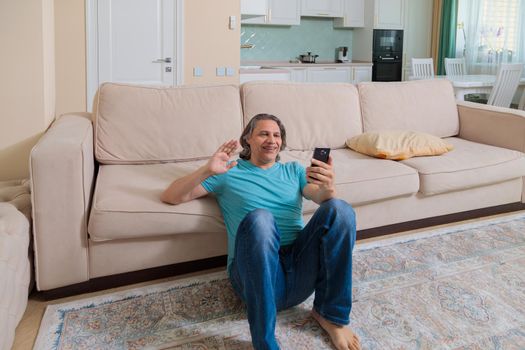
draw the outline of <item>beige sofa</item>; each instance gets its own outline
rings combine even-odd
[[[103,84],[96,97],[93,114],[81,113],[64,115],[53,124],[31,152],[31,173],[37,285],[39,290],[47,290],[87,281],[94,278],[223,255],[227,252],[225,229],[218,206],[212,196],[175,206],[162,203],[158,197],[171,181],[200,167],[224,140],[239,137],[244,123],[254,115],[263,112],[277,115],[287,128],[288,149],[282,152],[282,160],[309,164],[314,146],[331,146],[336,172],[336,185],[339,196],[353,205],[357,214],[358,230],[524,201],[525,152],[525,112],[455,101],[452,87],[445,79],[395,83],[319,84],[252,82],[240,86],[211,86],[168,88],[139,87],[115,84]],[[379,129],[402,129],[423,131],[444,138],[455,146],[454,150],[442,156],[414,158],[399,162],[374,158],[357,153],[344,146],[348,138],[361,133]],[[307,220],[317,206],[311,202],[305,202],[304,213]]]

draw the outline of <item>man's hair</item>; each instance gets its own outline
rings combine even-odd
[[[249,160],[251,156],[251,150],[250,146],[246,140],[252,135],[258,121],[263,120],[271,120],[276,122],[280,130],[281,137],[282,143],[279,151],[285,150],[286,145],[286,131],[284,126],[280,119],[273,115],[264,113],[255,115],[248,123],[245,128],[240,138],[240,143],[243,149],[238,156],[242,159]],[[280,160],[279,153],[276,158],[276,162]]]

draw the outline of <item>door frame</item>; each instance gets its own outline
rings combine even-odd
[[[92,102],[99,86],[98,73],[98,27],[97,22],[98,4],[98,0],[86,0],[85,4],[86,18],[86,76],[87,80],[86,95],[86,111],[92,112]],[[183,20],[184,0],[175,0],[175,5],[174,7],[175,13],[174,17],[176,22],[174,38],[175,42],[173,47],[175,48],[175,64],[174,81],[176,85],[182,85],[184,80],[183,77],[183,37],[183,31],[184,25]]]

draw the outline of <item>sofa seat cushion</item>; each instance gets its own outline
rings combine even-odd
[[[420,192],[426,195],[431,195],[481,186],[497,183],[520,177],[525,175],[525,155],[521,152],[473,142],[454,137],[444,139],[454,146],[454,150],[440,156],[410,158],[400,162],[417,170],[420,178]]]
[[[337,197],[345,200],[355,206],[390,198],[417,193],[419,186],[419,181],[417,173],[414,169],[395,161],[379,159],[358,153],[348,149],[331,150],[335,173]],[[313,151],[286,151],[281,153],[282,161],[298,161],[305,167],[310,165]],[[307,214],[313,212],[316,207],[315,202],[305,201],[303,211]]]
[[[160,201],[160,195],[169,184],[175,179],[183,176],[203,165],[205,161],[191,161],[189,162],[142,165],[101,165],[98,173],[88,230],[91,239],[96,241],[129,238],[149,237],[185,233],[205,233],[226,232],[221,213],[216,201],[211,195],[179,205],[169,205]]]

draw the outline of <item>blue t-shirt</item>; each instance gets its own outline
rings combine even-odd
[[[270,169],[263,169],[254,165],[248,160],[238,159],[238,164],[226,173],[212,176],[203,181],[202,185],[206,191],[215,194],[223,215],[228,235],[228,271],[234,256],[235,240],[239,224],[248,213],[256,209],[266,209],[272,213],[276,221],[277,226],[281,234],[281,245],[284,246],[292,243],[296,238],[298,233],[304,226],[302,215],[302,190],[307,183],[305,168],[296,162],[281,163],[277,161]]]

